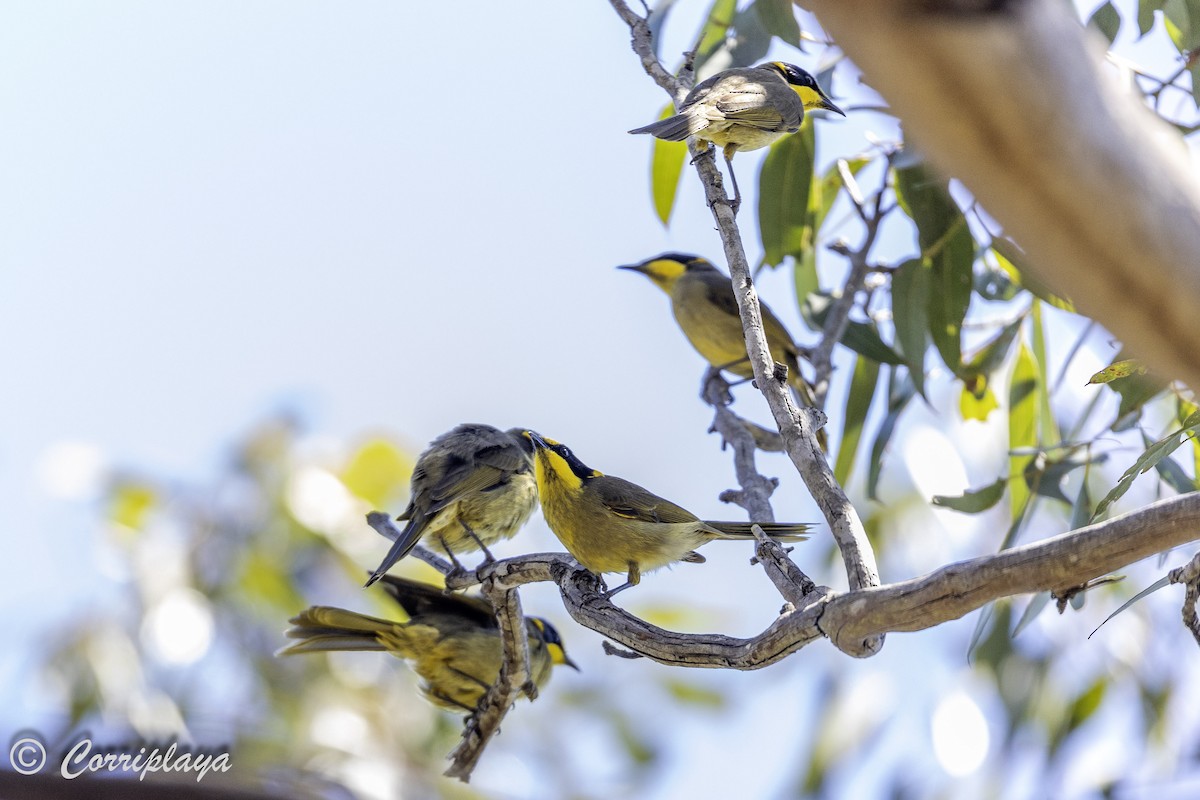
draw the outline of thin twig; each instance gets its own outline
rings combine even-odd
[[[753,435],[740,418],[729,406],[729,386],[718,369],[711,368],[706,371],[703,387],[703,397],[708,404],[713,407],[715,414],[712,427],[733,450],[735,474],[741,489],[736,492],[726,492],[722,494],[722,500],[735,503],[747,511],[750,519],[757,522],[773,522],[775,518],[769,499],[778,483],[758,473],[755,463],[757,446]]]
[[[851,192],[852,203],[862,216],[865,228],[862,244],[856,249],[844,252],[851,265],[851,269],[842,289],[841,296],[834,300],[827,314],[820,341],[812,351],[810,360],[814,368],[814,392],[819,405],[823,405],[833,372],[832,353],[848,326],[850,314],[856,298],[872,268],[868,257],[877,237],[880,226],[888,210],[883,209],[882,199],[887,187],[892,158],[889,153],[883,175],[883,182],[876,197],[873,209],[868,213],[861,198],[857,202]],[[847,167],[843,180],[855,180]]]
[[[792,608],[802,607],[813,593],[818,592],[818,587],[787,555],[788,549],[766,535],[760,525],[752,525],[751,529],[757,541],[755,555],[756,561],[761,565],[780,593]]]
[[[531,679],[527,630],[515,585],[507,585],[491,576],[495,570],[485,572],[487,564],[473,572],[456,571],[452,564],[423,547],[417,545],[409,554],[435,567],[446,579],[447,589],[464,588],[479,582],[497,618],[502,644],[502,666],[496,681],[488,690],[477,707],[467,720],[460,742],[450,756],[451,764],[444,774],[448,777],[457,777],[466,784],[488,743],[497,732],[506,714],[522,691],[532,700],[537,697],[537,688]],[[400,533],[389,514],[373,510],[367,516],[368,524],[386,538],[394,541]]]
[[[516,588],[504,587],[494,580],[485,579],[482,584],[484,595],[489,599],[496,614],[501,633],[503,660],[499,676],[468,719],[458,746],[450,755],[451,764],[444,774],[448,777],[456,777],[466,783],[488,743],[498,732],[502,721],[522,690],[532,700],[537,698],[537,690],[530,676],[528,642],[525,622]]]
[[[610,3],[616,12],[629,27],[632,35],[632,49],[640,56],[645,72],[676,102],[682,99],[680,92],[686,93],[686,89],[681,86],[679,80],[662,66],[654,54],[652,34],[645,18],[639,15],[631,9],[621,0],[610,0]]]
[[[1200,552],[1187,565],[1174,569],[1168,575],[1171,584],[1184,583],[1186,587],[1185,598],[1182,608],[1182,618],[1184,624],[1200,645],[1200,618],[1197,614],[1197,604],[1200,599]]]
[[[390,514],[378,511],[373,511],[368,513],[366,518],[368,525],[389,540],[395,541],[402,532],[394,523]],[[418,545],[411,550],[410,555],[430,565],[444,576],[454,571],[454,565],[422,546]]]

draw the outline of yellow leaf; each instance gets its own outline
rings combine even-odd
[[[353,455],[339,477],[350,492],[377,508],[382,508],[390,501],[403,494],[406,488],[414,466],[413,458],[392,442],[380,437],[364,443]]]

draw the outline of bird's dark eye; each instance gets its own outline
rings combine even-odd
[[[571,450],[567,446],[563,446],[559,449],[559,453],[564,459],[569,460],[571,459],[573,455]]]

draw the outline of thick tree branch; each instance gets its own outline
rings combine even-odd
[[[1100,37],[1083,29],[1070,3],[1013,1],[990,13],[935,13],[947,4],[928,0],[807,0],[802,5],[812,11],[901,118],[907,133],[942,171],[959,179],[1028,252],[1034,272],[1057,292],[1071,297],[1082,311],[1100,319],[1135,352],[1161,372],[1200,387],[1200,328],[1194,322],[1200,301],[1200,184],[1178,133],[1156,117],[1105,61]]]
[[[832,600],[821,620],[822,630],[841,648],[844,639],[851,642],[886,631],[916,631],[958,618],[998,598],[1077,586],[1146,558],[1200,538],[1200,492],[1170,498],[1101,523],[991,555],[956,563],[909,581],[843,595]]]
[[[1077,586],[1161,552],[1200,539],[1200,492],[1174,497],[1091,526],[987,556],[951,564],[909,581],[836,594],[826,587],[812,587],[758,636],[742,639],[715,634],[681,634],[658,628],[609,603],[597,578],[564,553],[543,553],[494,562],[463,578],[463,583],[490,579],[504,589],[535,581],[556,581],[568,612],[576,621],[640,655],[674,666],[752,670],[772,664],[824,635],[849,655],[874,653],[863,644],[888,632],[923,630],[959,618],[999,598]]]

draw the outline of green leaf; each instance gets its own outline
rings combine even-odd
[[[895,366],[904,364],[902,357],[883,341],[873,323],[871,324],[850,320],[840,342],[853,351],[877,362]]]
[[[1072,472],[1091,463],[1087,459],[1077,460],[1068,455],[1064,455],[1057,458],[1049,458],[1043,453],[1038,453],[1027,466],[1024,475],[1026,483],[1030,490],[1044,497],[1058,500],[1072,506],[1072,502],[1063,492],[1062,483]],[[1102,454],[1094,459],[1094,463],[1101,463],[1107,459],[1107,454]]]
[[[753,7],[766,31],[796,48],[801,50],[801,29],[795,15],[795,8],[791,0],[757,0]]]
[[[410,478],[415,465],[412,457],[387,439],[377,438],[366,442],[355,452],[339,476],[342,482],[352,494],[367,501],[375,508],[382,508],[402,495],[408,488]]]
[[[1189,51],[1197,46],[1197,35],[1200,31],[1189,4],[1183,0],[1167,0],[1163,6],[1164,18],[1168,34],[1181,54]]]
[[[1176,414],[1176,418],[1181,426],[1185,423],[1188,418],[1200,410],[1199,406],[1187,399],[1177,395],[1176,398],[1177,403]],[[1193,460],[1193,474],[1200,479],[1200,437],[1191,437]]]
[[[858,357],[856,361],[848,393],[844,416],[843,431],[834,470],[835,478],[842,487],[846,485],[853,469],[857,448],[870,407],[872,403],[878,381],[880,369],[879,363],[868,358]]]
[[[652,196],[656,215],[664,226],[668,226],[677,195],[681,176],[688,153],[686,142],[671,142],[652,137],[653,143],[651,166],[651,182]],[[666,118],[675,112],[673,104],[667,104],[658,119]]]
[[[936,495],[931,499],[934,505],[951,509],[964,513],[974,514],[983,512],[995,506],[1002,498],[1008,482],[1008,478],[1002,477],[991,484],[979,489],[966,491],[962,496],[946,496]]]
[[[694,683],[673,679],[664,680],[664,686],[675,701],[681,704],[700,707],[712,710],[720,710],[726,708],[728,704],[727,698],[720,692]]]
[[[973,242],[966,227],[965,219],[960,217],[962,225],[956,233],[949,233],[943,248],[930,258],[932,269],[928,310],[931,339],[947,367],[957,374],[962,369],[961,328],[968,310],[973,286],[972,266],[974,253]]]
[[[793,275],[797,301],[802,310],[807,306],[809,297],[818,294],[820,290],[819,278],[816,267],[815,254],[815,249],[810,248],[802,258],[795,259]],[[808,317],[802,315],[802,320],[810,329],[814,329]]]
[[[778,265],[788,254],[799,258],[814,247],[814,234],[809,203],[813,180],[813,165],[815,150],[815,124],[803,127],[797,134],[786,136],[771,147],[760,171],[760,186],[758,210],[760,234],[765,254],[765,262],[773,266]]]
[[[1121,19],[1119,14],[1111,2],[1106,2],[1095,10],[1087,24],[1096,28],[1106,37],[1111,44],[1115,39],[1120,29]]]
[[[1048,361],[1045,341],[1041,302],[1035,299],[1031,306],[1031,336],[1032,352],[1038,369],[1039,383],[1042,389],[1039,395],[1038,434],[1039,442],[1050,443],[1062,442],[1062,438],[1050,402],[1051,387],[1048,372]]]
[[[857,353],[878,362],[893,365],[900,365],[905,362],[900,355],[883,341],[873,323],[867,323],[850,320],[839,342]],[[816,292],[808,295],[801,307],[801,313],[811,328],[821,329],[824,325],[834,299],[828,292]]]
[[[1152,593],[1171,584],[1170,577],[1168,574],[1131,598],[1123,604],[1103,621],[1088,637],[1090,639],[1103,625],[1135,603]]]
[[[1072,703],[1068,715],[1068,729],[1073,730],[1077,728],[1093,715],[1100,706],[1105,695],[1108,683],[1108,679],[1105,675],[1096,679],[1089,688],[1076,697]]]
[[[996,260],[999,268],[1024,289],[1053,307],[1072,313],[1076,310],[1072,301],[1054,294],[1027,268],[1025,255],[1022,249],[1013,241],[1004,237],[996,237],[991,243],[991,253]]]
[[[1169,382],[1150,373],[1141,373],[1135,372],[1125,377],[1113,379],[1106,385],[1121,397],[1116,417],[1110,428],[1115,432],[1126,430],[1135,425],[1140,418],[1144,405],[1168,387]],[[1118,356],[1119,361],[1124,354],[1123,350]]]
[[[733,22],[736,11],[736,0],[714,0],[704,22],[696,51],[695,68],[697,75],[702,74],[704,65],[715,52],[726,42],[728,31]]]
[[[984,422],[991,412],[999,408],[999,403],[985,378],[980,378],[979,382],[984,387],[978,395],[964,384],[960,392],[959,409],[961,418],[965,421],[970,420]]]
[[[1112,504],[1126,493],[1138,476],[1147,472],[1177,449],[1185,439],[1187,435],[1194,434],[1200,426],[1200,418],[1194,415],[1188,419],[1187,424],[1150,445],[1128,469],[1122,476],[1115,487],[1101,500],[1092,516],[1092,521],[1099,519]]]
[[[1033,622],[1036,618],[1046,607],[1051,599],[1051,593],[1048,591],[1036,593],[1027,606],[1011,635],[1014,638]]]
[[[1166,0],[1140,0],[1138,4],[1138,9],[1137,16],[1139,32],[1139,39],[1147,34],[1153,28],[1155,19],[1154,12],[1161,9]]]
[[[900,416],[916,393],[913,382],[906,369],[902,374],[893,368],[889,372],[887,414],[877,430],[875,440],[872,445],[869,465],[867,493],[870,499],[877,500],[877,490],[882,468],[884,455]]]
[[[1089,379],[1085,385],[1098,384],[1106,384],[1118,379],[1129,377],[1133,375],[1144,375],[1148,372],[1145,365],[1134,359],[1123,359],[1113,363],[1109,366],[1097,372]]]
[[[1018,350],[1018,355],[1011,379],[1009,391],[1009,425],[1010,475],[1023,475],[1035,456],[1020,453],[1037,447],[1037,415],[1039,387],[1037,366],[1029,349],[1022,343]],[[1024,481],[1013,481],[1011,488],[1011,507],[1016,518],[1026,504],[1030,490]]]
[[[813,226],[816,231],[820,230],[840,191],[845,186],[839,166],[836,162],[829,167],[821,178],[814,183],[812,199],[810,206],[813,211]],[[851,175],[857,175],[870,161],[869,157],[860,156],[848,159],[839,159],[846,162],[847,168]]]
[[[945,182],[934,176],[922,163],[896,170],[896,191],[901,204],[916,224],[922,256],[931,266],[931,278],[928,307],[929,327],[932,340],[947,367],[958,376],[962,370],[961,327],[968,309],[972,292],[975,245],[964,217],[950,196]]]
[[[1090,521],[1092,512],[1090,491],[1088,487],[1091,461],[1086,463],[1079,493],[1073,506],[1070,522],[1070,531],[1086,526]]]
[[[910,372],[917,392],[924,397],[925,359],[928,341],[928,298],[930,290],[930,269],[921,259],[910,259],[901,265],[892,275],[891,290],[892,311],[896,334],[896,343]]]
[[[734,33],[731,40],[727,40],[730,58],[730,66],[743,67],[758,63],[768,53],[773,35],[765,27],[760,15],[750,6],[735,14],[733,25]]]
[[[1023,316],[1003,328],[992,340],[981,347],[968,363],[964,365],[964,375],[970,376],[977,375],[988,375],[1000,367],[1006,359],[1012,344],[1020,330],[1023,320]]]
[[[1161,479],[1179,494],[1186,494],[1198,490],[1197,482],[1192,479],[1174,459],[1167,457],[1158,462],[1155,467]],[[1144,446],[1150,446],[1153,442],[1143,433],[1142,435]],[[1191,441],[1196,442],[1196,437],[1192,436]]]

